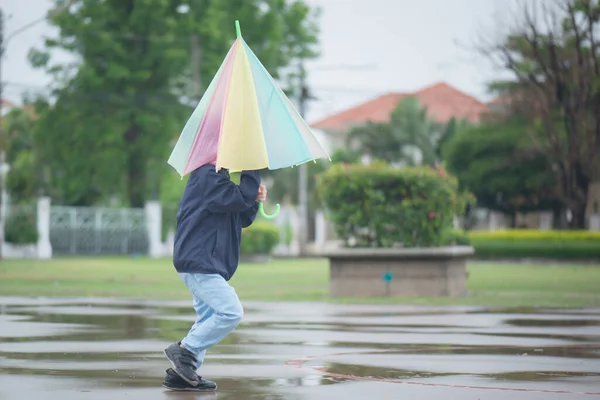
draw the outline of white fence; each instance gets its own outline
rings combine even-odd
[[[163,227],[162,208],[160,202],[148,202],[144,208],[135,209],[123,208],[77,207],[51,206],[49,198],[39,198],[37,203],[23,208],[7,207],[4,203],[0,215],[0,232],[6,233],[4,223],[12,210],[25,210],[35,218],[38,240],[35,244],[17,245],[5,242],[6,237],[2,234],[2,258],[30,258],[47,259],[55,255],[148,255],[152,257],[172,257],[174,237],[173,228],[166,235],[163,243]],[[278,226],[280,233],[280,242],[275,249],[275,254],[281,256],[296,256],[300,254],[299,244],[296,240],[299,227],[298,215],[294,207],[282,206],[280,214],[273,222]],[[335,246],[336,242],[332,240],[332,230],[323,213],[318,211],[315,218],[315,242],[308,245],[307,253],[318,253],[329,246]],[[494,230],[505,228],[505,221],[496,213],[486,213],[480,220],[480,225],[473,228]],[[600,216],[593,215],[590,222],[589,230],[600,230]],[[539,229],[549,229],[551,225],[546,214],[539,217]],[[173,215],[166,213],[168,223],[174,226]]]
[[[52,257],[52,247],[50,243],[49,233],[50,219],[50,198],[39,198],[32,211],[32,215],[36,220],[36,226],[38,238],[36,244],[17,245],[4,242],[6,229],[5,225],[6,217],[9,216],[10,211],[4,203],[0,213],[0,229],[2,229],[2,240],[0,244],[2,247],[2,258],[30,258],[47,259]]]
[[[3,258],[31,258],[46,259],[56,255],[123,255],[146,254],[156,257],[164,256],[169,254],[161,240],[161,208],[159,203],[148,203],[144,209],[116,209],[96,207],[75,207],[51,206],[50,198],[38,198],[35,214],[38,238],[35,244],[18,245],[7,243],[3,234],[2,253]],[[6,233],[5,221],[11,221],[11,208],[3,209],[2,228]]]
[[[148,231],[146,225],[146,214],[144,209],[119,209],[88,207],[75,207],[53,206],[50,211],[50,222],[49,231],[52,248],[55,255],[83,255],[148,254]]]
[[[171,229],[166,236],[166,242],[162,241],[162,208],[160,202],[148,202],[143,209],[51,206],[49,198],[44,197],[37,200],[37,204],[32,206],[37,222],[38,241],[34,244],[16,245],[2,241],[2,258],[30,258],[47,259],[53,256],[84,255],[148,255],[152,257],[172,257],[174,235]],[[272,221],[278,225],[280,233],[280,243],[275,250],[276,255],[299,255],[298,243],[294,239],[299,225],[296,210],[292,207],[281,207],[280,216]],[[2,210],[2,225],[10,215],[10,208]],[[323,226],[322,215],[319,215],[319,226]],[[316,235],[323,241],[324,234]],[[4,232],[4,224],[0,228]]]

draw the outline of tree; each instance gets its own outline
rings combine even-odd
[[[115,130],[120,127],[110,117],[98,114],[83,93],[61,93],[54,105],[39,101],[36,110],[40,114],[34,127],[34,137],[38,151],[35,158],[46,168],[44,192],[59,204],[78,206],[88,206],[104,202],[111,195],[119,195],[125,191],[125,180],[123,176],[125,157],[120,137]]]
[[[389,122],[381,123],[370,122],[352,129],[348,135],[349,147],[353,148],[358,147],[373,158],[387,161],[392,163],[399,162],[409,164],[414,164],[416,151],[420,154],[421,163],[431,165],[435,164],[437,144],[441,136],[442,127],[428,116],[426,109],[420,105],[418,98],[408,97],[398,103],[397,107],[391,114]]]
[[[307,183],[308,201],[308,228],[309,233],[314,233],[312,226],[316,215],[316,211],[322,207],[322,203],[317,194],[316,188],[318,176],[329,168],[333,163],[355,163],[360,162],[360,154],[351,150],[343,149],[337,149],[331,156],[331,162],[321,159],[307,163],[307,173],[308,179]],[[267,170],[262,173],[265,181],[272,181],[269,188],[269,202],[275,202],[293,204],[297,205],[299,185],[298,180],[298,172],[297,168],[286,168],[272,171]]]
[[[299,197],[298,192],[299,187],[298,180],[298,172],[296,168],[286,168],[278,170],[266,171],[262,174],[266,179],[270,179],[273,183],[269,189],[269,197],[270,201],[296,204]],[[309,198],[309,209],[311,215],[321,203],[315,193],[317,175],[327,170],[332,163],[359,163],[361,158],[359,153],[346,149],[337,149],[331,156],[331,162],[321,159],[307,163],[308,185],[308,192],[312,194]]]
[[[3,119],[4,129],[7,134],[6,141],[6,161],[10,168],[6,178],[6,188],[14,202],[19,202],[35,197],[39,188],[39,175],[37,174],[39,167],[36,156],[37,151],[33,134],[33,115],[30,105],[22,108],[13,108]]]
[[[331,163],[345,163],[349,164],[361,162],[361,155],[358,151],[354,151],[350,149],[341,148],[334,151],[331,155]]]
[[[492,88],[500,92],[508,107],[507,111],[525,116],[529,122],[528,132],[535,150],[549,160],[559,185],[562,202],[573,215],[569,223],[570,228],[584,228],[586,211],[589,183],[598,176],[599,169],[598,158],[600,143],[600,43],[600,5],[598,0],[566,0],[562,2],[544,3],[539,11],[537,2],[523,3],[523,9],[518,13],[523,16],[507,36],[498,44],[484,43],[480,50],[495,60],[513,76],[509,80],[493,83]]]
[[[297,168],[285,168],[272,171],[267,171],[263,174],[266,179],[272,179],[273,184],[269,188],[269,201],[278,202],[296,204],[298,197],[298,192],[299,188],[298,179],[298,172]],[[307,192],[309,193],[308,204],[309,216],[314,214],[320,203],[315,192],[316,181],[316,176],[327,169],[328,163],[324,160],[316,160],[316,162],[311,162],[307,163],[307,173],[308,179]]]
[[[52,185],[63,186],[64,200],[69,204],[94,204],[112,195],[124,193],[132,207],[141,207],[149,196],[158,196],[172,141],[177,137],[196,102],[223,60],[235,34],[233,23],[236,18],[242,20],[244,36],[273,75],[299,55],[310,56],[309,49],[316,41],[311,10],[300,1],[269,0],[144,0],[74,0],[68,10],[51,18],[51,23],[60,30],[59,38],[46,40],[46,51],[33,51],[31,55],[32,64],[49,70],[59,84],[56,91],[56,103],[41,116],[38,126],[40,143],[52,166]],[[66,50],[76,55],[80,61],[75,65],[50,65],[49,50]]]
[[[474,126],[458,131],[455,137],[449,140],[442,151],[448,170],[458,178],[462,186],[474,194],[479,204],[486,208],[513,215],[513,222],[517,212],[524,212],[538,210],[554,210],[560,203],[556,196],[556,183],[547,158],[533,150],[526,134],[527,127],[526,122],[513,117],[511,120]]]
[[[439,160],[443,159],[442,154],[444,146],[454,138],[457,132],[468,129],[472,124],[466,119],[462,119],[457,121],[455,117],[452,117],[446,125],[440,138],[436,145],[436,156]]]

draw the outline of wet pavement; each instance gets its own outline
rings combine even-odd
[[[219,392],[206,394],[167,391],[160,386],[168,364],[161,349],[184,336],[194,319],[190,302],[98,299],[54,299],[0,297],[0,399],[91,399],[115,400],[128,399],[289,399],[293,400],[316,399],[471,399],[600,399],[600,309],[578,310],[490,310],[474,307],[365,306],[303,303],[245,303],[245,319],[237,330],[209,352],[200,373],[219,384]]]

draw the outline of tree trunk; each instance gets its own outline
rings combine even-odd
[[[569,207],[571,214],[572,218],[568,223],[568,229],[585,229],[585,214],[586,210],[587,202],[573,202]]]
[[[127,171],[128,197],[130,206],[135,208],[144,207],[146,190],[146,170],[143,155],[138,152],[132,152],[128,154],[127,167]]]
[[[517,209],[513,209],[510,214],[510,228],[513,229],[517,228],[517,217],[518,211]]]
[[[124,134],[125,145],[127,156],[127,191],[130,207],[138,208],[144,206],[146,193],[146,179],[147,175],[146,166],[146,158],[139,144],[140,133],[139,128],[133,121]]]
[[[579,162],[573,164],[564,166],[563,172],[561,176],[565,201],[567,207],[571,212],[571,220],[567,221],[568,229],[585,229],[585,213],[587,206],[588,195],[590,180],[583,172]]]

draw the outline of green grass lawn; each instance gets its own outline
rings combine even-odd
[[[503,307],[600,307],[600,267],[591,265],[536,265],[484,262],[469,263],[468,296],[454,299],[442,298],[379,298],[333,299],[328,296],[328,265],[325,259],[291,259],[286,260],[275,260],[268,264],[241,264],[232,282],[242,300],[305,301],[325,301],[351,303],[394,303],[444,305],[458,304]],[[5,260],[0,262],[0,296],[62,296],[119,297],[165,299],[186,299],[190,297],[185,287],[173,268],[170,260],[164,259],[154,260],[143,258],[60,258],[47,261],[29,260]]]

